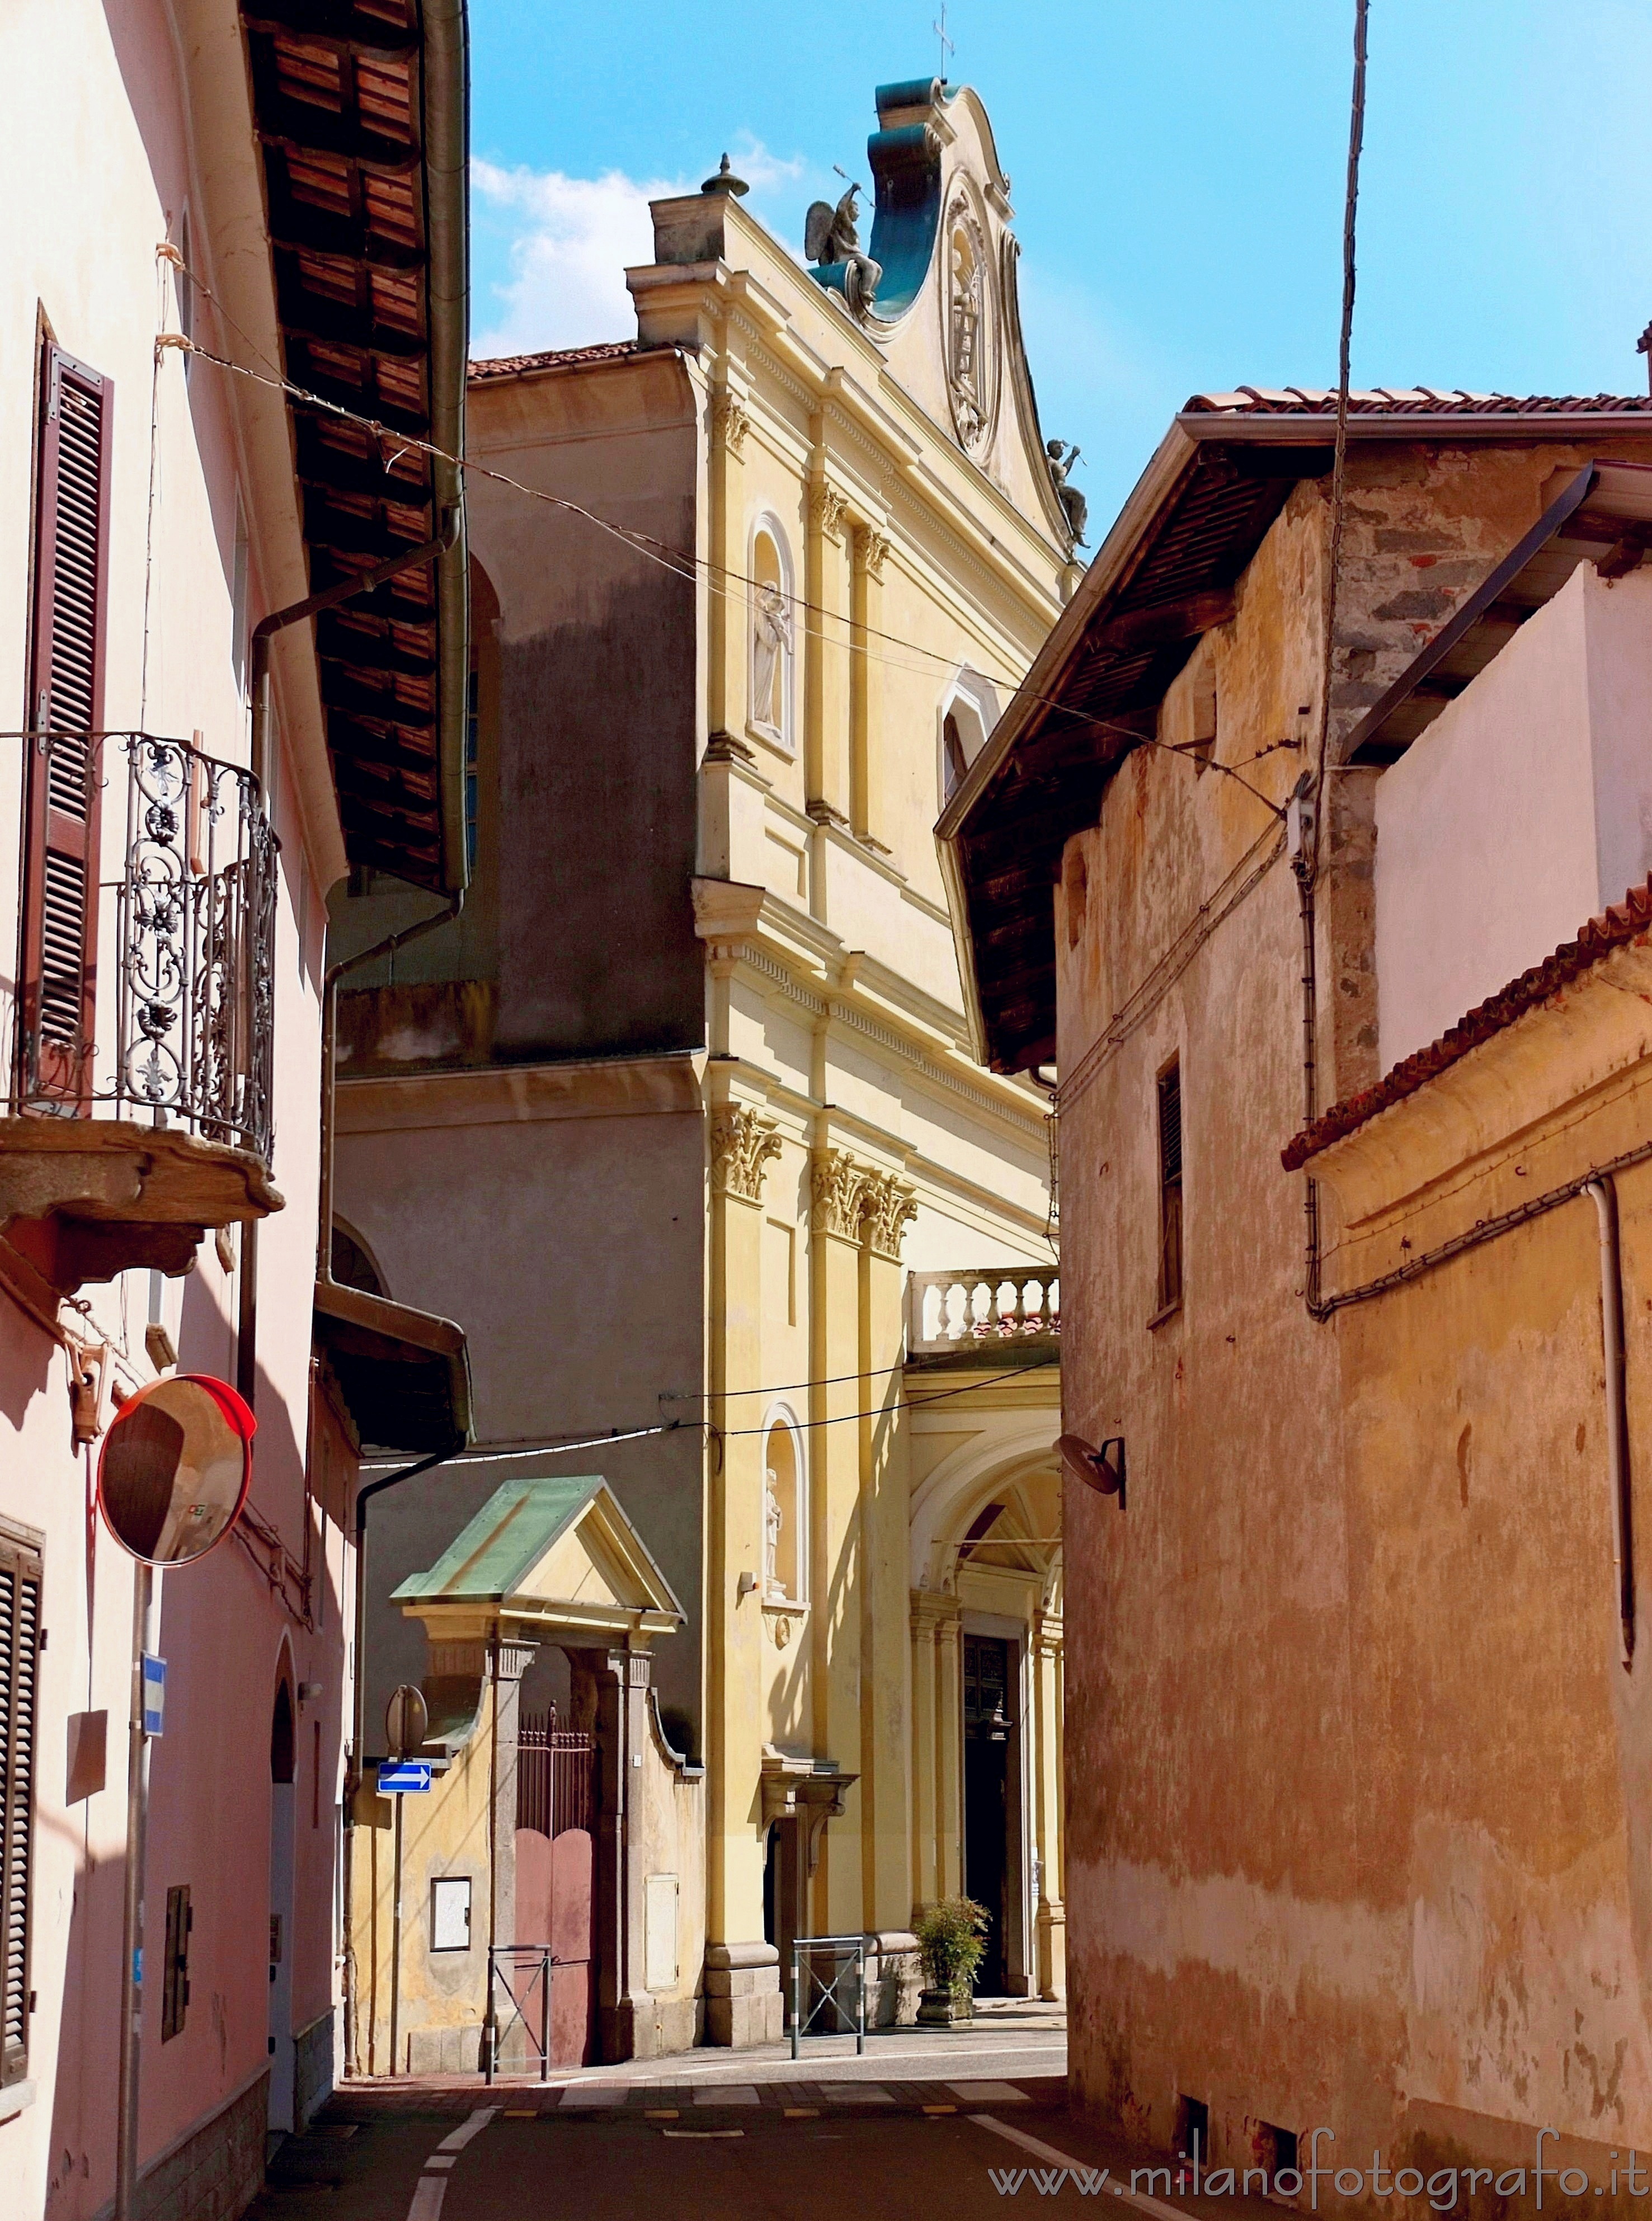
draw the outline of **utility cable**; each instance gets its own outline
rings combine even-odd
[[[748,606],[751,590],[775,591],[772,584],[613,522],[566,497],[556,496],[470,458],[459,456],[281,377],[264,374],[186,340],[168,335],[168,341],[201,360],[366,430],[406,450],[421,454],[580,519],[641,554],[685,583],[693,583],[704,571],[707,591]],[[958,659],[792,594],[784,597],[795,611],[843,626],[851,636],[842,646],[859,646],[868,660],[893,668],[916,672],[934,666],[954,670]],[[1178,756],[1186,752],[1119,722],[1092,717],[1074,718],[1073,729],[1102,733]],[[988,670],[979,674],[1032,707],[1071,713],[1058,698],[1025,692],[1022,682],[1002,672]],[[1278,818],[1284,810],[1248,781],[1238,769],[1211,759],[1205,766],[1233,779]],[[923,659],[923,664],[908,663],[865,645],[874,639]]]
[[[1331,529],[1324,610],[1323,660],[1313,816],[1306,869],[1317,874],[1323,818],[1326,764],[1329,752],[1336,614],[1346,516],[1346,469],[1351,362],[1351,338],[1356,287],[1356,219],[1366,101],[1368,0],[1355,0],[1353,73],[1342,238],[1342,296],[1339,339],[1339,365],[1331,505]]]
[[[677,1419],[634,1429],[510,1449],[459,1454],[438,1462],[453,1466],[473,1466],[566,1454],[678,1431],[707,1431],[724,1440],[769,1434],[770,1425],[723,1430],[704,1420]],[[973,1379],[934,1394],[905,1397],[903,1405],[885,1405],[816,1420],[797,1421],[798,1431],[805,1432],[827,1426],[888,1417],[895,1409],[918,1409],[1044,1369],[1044,1360],[981,1379]],[[394,1461],[364,1461],[362,1471],[375,1471]],[[777,1392],[760,1390],[729,1392],[733,1394],[748,1395]],[[870,1373],[842,1377],[848,1380],[870,1377]]]

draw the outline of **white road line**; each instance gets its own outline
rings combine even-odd
[[[1018,2129],[984,2113],[967,2116],[973,2123],[1009,2141],[1048,2163],[1082,2174],[1095,2175],[1102,2173]],[[1156,2221],[1189,2221],[1189,2209],[1175,2207],[1110,2180],[1107,2185],[1108,2192],[1141,2211],[1156,2217]]]
[[[496,2105],[474,2110],[463,2124],[443,2139],[437,2147],[439,2152],[456,2152],[464,2149],[495,2116],[498,2109]]]
[[[457,2155],[445,2155],[438,2153],[428,2158],[423,2164],[425,2173],[449,2171],[455,2164]]]
[[[408,2221],[439,2221],[447,2183],[447,2177],[436,2175],[422,2176],[416,2187],[409,2209]]]

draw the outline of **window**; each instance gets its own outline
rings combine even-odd
[[[164,2043],[181,2032],[185,2024],[190,1998],[189,1952],[192,1920],[190,1886],[170,1887],[167,1893],[165,1949],[163,1965],[161,2040]]]
[[[798,1439],[789,1417],[779,1417],[769,1427],[765,1448],[764,1548],[764,1595],[783,1602],[798,1603],[805,1600],[807,1586],[806,1502]]]
[[[1158,1308],[1161,1314],[1180,1304],[1183,1290],[1182,1201],[1182,1127],[1180,1063],[1176,1060],[1160,1075],[1157,1085],[1160,1192],[1160,1229]]]
[[[91,736],[102,722],[112,391],[108,382],[48,342],[43,360],[36,468],[36,532],[28,702],[38,740],[28,748],[25,803],[20,1055],[26,1093],[37,1107],[71,1111],[84,1107],[91,1079],[100,777]]]
[[[32,1809],[38,1660],[41,1636],[41,1563],[38,1555],[28,1548],[0,1539],[0,2088],[27,2080],[30,2001],[28,1974],[31,1913]]]
[[[943,801],[948,801],[967,772],[967,760],[957,719],[949,712],[943,720]]]
[[[966,664],[961,666],[939,702],[938,785],[941,807],[948,804],[967,770],[985,746],[998,716],[998,695],[992,683]]]
[[[792,744],[792,700],[793,615],[790,566],[778,525],[767,520],[754,533],[750,565],[750,691],[749,724],[758,734],[790,749]]]

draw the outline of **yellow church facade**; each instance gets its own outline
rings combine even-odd
[[[932,825],[1072,591],[1078,504],[1045,453],[1018,328],[1009,188],[978,97],[929,80],[879,90],[870,239],[850,199],[810,211],[805,263],[753,217],[726,163],[698,195],[654,203],[655,261],[629,272],[636,341],[472,366],[472,883],[466,913],[341,1001],[339,1227],[365,1275],[404,1301],[434,1298],[469,1331],[484,1467],[452,1466],[384,1498],[370,1560],[369,1679],[387,1687],[429,1672],[422,1628],[389,1594],[435,1564],[506,1475],[599,1471],[682,1609],[675,1631],[630,1637],[660,1730],[648,1748],[701,1834],[673,1949],[610,1943],[593,2045],[598,2055],[773,2040],[783,2030],[795,1937],[864,1938],[874,2012],[910,2018],[916,2002],[915,1908],[966,1888],[992,1918],[983,1987],[1051,1998],[1062,1993],[1060,1329],[1046,1090],[973,1063]],[[519,1703],[574,1717],[589,1655],[539,1630]],[[337,929],[363,948],[418,912],[405,889],[359,878]]]

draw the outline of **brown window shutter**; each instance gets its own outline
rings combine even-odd
[[[102,724],[108,562],[112,393],[110,383],[48,342],[43,364],[37,471],[34,588],[30,663],[30,722],[37,735],[28,751],[22,995],[23,1096],[42,1108],[87,1110],[94,1035],[100,779],[96,735]]]
[[[27,2078],[29,2009],[28,1961],[34,1767],[41,1590],[41,1563],[32,1553],[0,1543],[0,2088]]]

